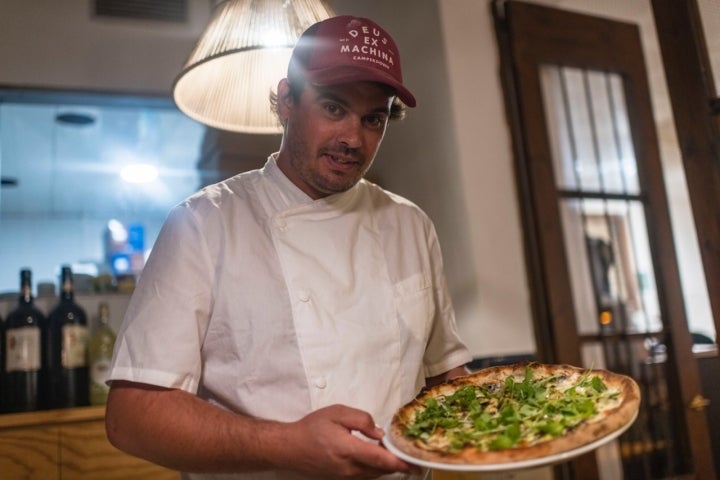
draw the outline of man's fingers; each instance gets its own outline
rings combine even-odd
[[[353,450],[353,456],[356,462],[375,469],[381,470],[385,473],[394,471],[407,472],[413,471],[413,466],[405,462],[391,453],[383,447],[375,443],[364,441],[360,439],[354,439]]]
[[[357,431],[369,438],[375,440],[380,440],[385,432],[381,429],[374,421],[371,415],[364,411],[357,409],[340,405],[335,405],[327,408],[333,409],[336,416],[334,417],[336,422],[351,431]]]

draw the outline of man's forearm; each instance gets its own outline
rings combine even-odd
[[[195,472],[227,472],[261,470],[274,467],[273,460],[278,458],[273,449],[282,444],[283,430],[288,424],[254,419],[226,411],[184,391],[159,388],[114,381],[107,407],[106,422],[108,437],[113,445],[128,453],[175,470]]]
[[[376,425],[371,415],[367,412],[343,405],[331,405],[317,410],[294,422],[286,423],[256,419],[226,411],[186,392],[126,382],[113,382],[106,411],[106,421],[108,436],[112,444],[126,452],[172,469],[189,472],[219,473],[264,470],[290,470],[303,472],[312,478],[367,478],[398,471],[409,472],[415,469],[375,442],[366,441],[352,434],[357,431],[372,440],[380,441],[383,433]]]

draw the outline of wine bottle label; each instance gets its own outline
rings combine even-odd
[[[71,324],[62,326],[62,364],[63,368],[75,368],[87,365],[88,328],[83,325]]]
[[[109,388],[105,383],[108,378],[109,373],[111,366],[111,358],[109,357],[96,358],[91,366],[90,373],[91,382],[100,386],[104,388]]]
[[[28,327],[14,328],[6,331],[6,372],[21,371],[28,371],[39,370],[41,366],[41,352],[40,343],[41,335],[40,328],[35,326],[26,326]]]

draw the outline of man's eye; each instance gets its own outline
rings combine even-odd
[[[342,111],[341,107],[337,104],[333,103],[329,103],[324,105],[324,107],[326,111],[332,115],[339,115]]]
[[[369,126],[374,128],[378,128],[383,127],[386,121],[386,117],[383,115],[372,115],[365,117],[365,123]]]

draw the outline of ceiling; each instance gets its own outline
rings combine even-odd
[[[34,217],[41,218],[106,218],[128,216],[164,216],[171,207],[200,186],[198,163],[206,127],[181,114],[169,101],[146,98],[51,94],[0,93],[0,175],[5,181],[0,190],[0,218]],[[119,177],[120,169],[134,161],[155,165],[160,173],[156,181],[143,184],[129,184]]]

